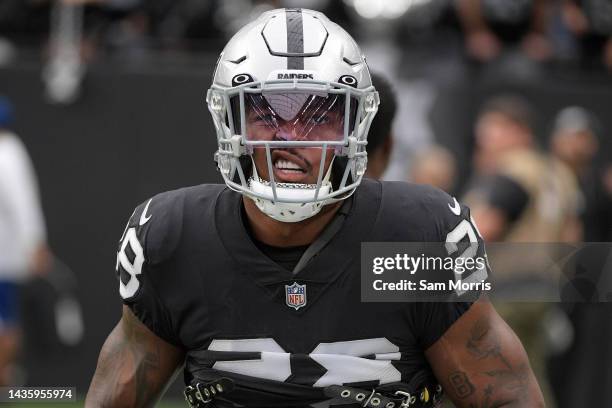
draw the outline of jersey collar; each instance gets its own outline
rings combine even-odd
[[[359,272],[360,252],[361,242],[368,241],[380,208],[381,194],[381,183],[364,180],[363,184],[354,192],[353,202],[343,224],[339,230],[321,251],[302,269],[295,275],[270,259],[256,246],[246,229],[242,217],[242,195],[227,188],[219,196],[216,204],[214,225],[216,232],[235,267],[250,278],[271,296],[284,303],[284,299],[280,299],[278,287],[296,282],[302,284],[310,284],[313,289],[309,292],[308,305],[312,304],[316,299],[328,286],[342,275],[350,266],[355,265],[351,270]]]

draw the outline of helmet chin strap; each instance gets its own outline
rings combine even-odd
[[[319,213],[324,205],[334,200],[326,200],[314,201],[317,188],[317,184],[280,183],[276,181],[275,185],[276,195],[279,201],[275,202],[271,199],[249,196],[263,213],[278,221],[290,223],[299,222],[309,218]],[[257,173],[255,164],[253,161],[253,175],[249,180],[250,189],[255,193],[271,197],[273,197],[273,191],[271,183],[260,178]],[[324,178],[322,179],[318,197],[324,198],[332,192],[332,185],[330,181],[332,168],[334,157],[328,168]],[[281,202],[284,200],[293,200],[301,202]]]

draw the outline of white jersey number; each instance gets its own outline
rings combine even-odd
[[[477,229],[475,231],[474,227],[470,221],[464,219],[451,231],[447,234],[445,246],[448,254],[451,255],[458,251],[458,247],[457,243],[461,242],[467,235],[470,245],[464,251],[457,256],[457,258],[463,258],[463,263],[460,265],[465,265],[465,259],[476,257],[478,250],[478,240],[477,233],[479,237],[480,235]],[[466,270],[459,270],[455,269],[454,274],[455,281],[461,281],[467,283],[476,283],[484,281],[487,277],[487,273],[486,266],[475,271],[467,277],[463,279],[463,274]],[[466,291],[459,288],[455,290],[458,296],[463,295]]]
[[[334,384],[352,383],[366,381],[377,381],[381,384],[401,381],[401,373],[391,364],[391,360],[399,360],[401,355],[398,347],[385,338],[368,339],[319,344],[308,356],[327,370],[315,383],[314,387],[324,387]],[[292,375],[290,359],[291,354],[286,352],[273,338],[260,338],[256,339],[222,340],[213,340],[208,349],[212,351],[241,352],[261,352],[261,357],[257,360],[244,360],[218,361],[213,365],[213,369],[277,381],[285,381]],[[375,355],[375,359],[359,357]]]
[[[121,246],[117,256],[116,268],[118,272],[120,266],[131,276],[126,285],[120,278],[119,281],[119,291],[122,298],[126,299],[134,296],[140,285],[140,282],[137,276],[141,274],[143,264],[145,260],[143,249],[137,237],[136,230],[134,227],[127,229],[121,242]],[[133,261],[130,260],[126,252],[129,244],[129,246],[134,255]]]

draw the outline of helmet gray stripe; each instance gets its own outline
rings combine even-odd
[[[287,53],[292,54],[304,54],[303,23],[301,9],[289,9],[285,11],[287,32]],[[287,58],[287,69],[304,70],[304,56],[292,56]]]

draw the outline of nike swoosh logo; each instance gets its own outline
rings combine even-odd
[[[461,212],[461,210],[460,205],[456,199],[456,198],[453,197],[454,203],[454,205],[448,204],[449,208],[454,215],[460,216]]]
[[[150,220],[151,216],[146,216],[148,211],[149,206],[152,200],[151,198],[147,203],[142,213],[140,218],[139,225],[142,226],[144,225]]]

